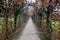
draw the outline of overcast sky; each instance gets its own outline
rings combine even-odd
[[[26,0],[30,2],[35,2],[37,0]]]

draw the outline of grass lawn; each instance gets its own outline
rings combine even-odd
[[[11,24],[13,29],[14,25],[14,18],[8,18],[8,29],[10,32],[11,28]],[[0,36],[2,34],[2,30],[4,30],[5,29],[3,25],[4,23],[4,18],[2,17],[0,17]]]
[[[54,21],[56,22],[52,22],[53,33],[55,34],[59,34],[60,32],[59,27],[60,29],[60,22],[58,21]]]

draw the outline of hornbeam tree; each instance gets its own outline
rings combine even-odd
[[[19,8],[15,10],[14,17],[14,23],[15,31],[16,29],[17,17],[19,13],[22,13],[22,8],[25,6],[23,5],[25,4],[21,3]]]
[[[3,5],[3,1],[1,0],[0,1],[0,14],[2,11]]]
[[[43,40],[52,40],[51,36],[52,34],[52,21],[51,17],[53,17],[51,15],[53,11],[53,9],[52,5],[48,4],[50,5],[45,9],[47,9],[46,14],[46,28],[45,39]]]
[[[0,1],[0,5],[3,5],[3,1],[1,0]]]

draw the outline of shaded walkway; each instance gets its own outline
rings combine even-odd
[[[21,36],[20,36],[15,40],[40,40],[39,36],[38,35],[38,31],[36,29],[34,24],[33,23],[31,18],[29,18],[29,20],[23,31]]]

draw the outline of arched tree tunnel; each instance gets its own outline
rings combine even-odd
[[[21,0],[15,1],[17,0],[0,0],[0,40],[60,40],[60,1],[58,0],[35,0],[31,1],[33,0],[28,1],[28,0],[27,1],[25,0],[19,1]]]

